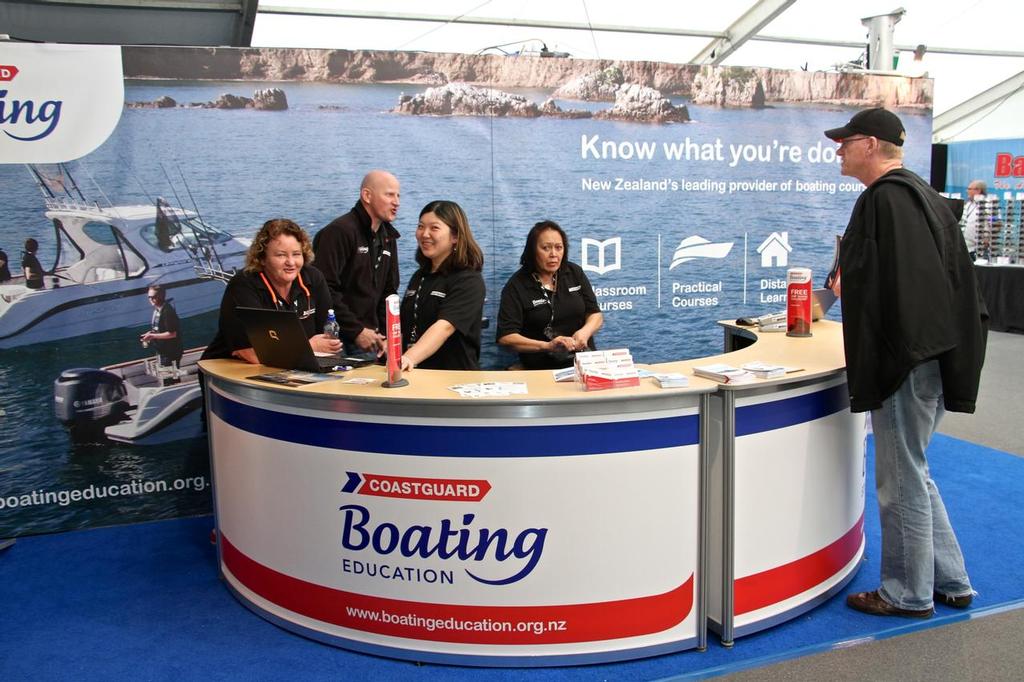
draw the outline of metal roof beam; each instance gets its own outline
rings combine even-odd
[[[745,13],[726,29],[724,37],[716,38],[710,42],[690,60],[690,64],[703,64],[718,65],[793,4],[797,0],[761,0],[749,8]]]
[[[1005,99],[1024,90],[1024,71],[973,97],[933,118],[933,141],[940,142],[955,136],[959,131],[950,130],[955,126],[966,121],[971,118],[1000,103]]]
[[[269,14],[373,20],[386,20],[478,25],[501,26],[618,33],[645,35],[660,35],[681,37],[728,38],[727,34],[721,31],[599,24],[468,16],[452,17],[448,16],[308,7],[267,5],[261,2],[258,10],[259,14]],[[757,41],[834,47],[865,48],[868,41],[847,41],[757,34],[748,36],[748,40]],[[980,56],[1024,57],[1024,51],[952,48],[928,46],[928,53],[937,53]],[[915,45],[895,45],[896,49],[913,51]]]
[[[435,15],[337,9],[266,5],[261,2],[259,9],[260,14],[274,14],[381,20],[414,21],[440,23],[485,25],[574,30],[602,32],[627,33],[711,38],[723,36],[722,32],[701,30],[639,27],[521,19],[461,16],[455,17]]]

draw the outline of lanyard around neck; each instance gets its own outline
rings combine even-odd
[[[284,308],[286,302],[280,301],[274,287],[270,283],[263,272],[258,273],[271,295],[275,308]],[[305,285],[299,272],[297,275],[298,282],[307,297],[307,302],[311,303],[311,298],[309,290]]]
[[[416,342],[418,337],[417,324],[418,326],[418,306],[423,287],[424,287],[428,277],[432,273],[424,273],[420,278],[413,300],[412,317],[412,323],[410,333],[410,346]]]
[[[554,333],[553,326],[555,316],[554,301],[557,291],[558,275],[557,270],[552,276],[552,286],[551,290],[545,288],[537,272],[531,273],[533,278],[537,283],[550,309],[550,319],[544,330],[544,334],[550,339],[553,338]]]

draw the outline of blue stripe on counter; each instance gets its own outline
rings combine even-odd
[[[848,386],[844,383],[837,386],[819,391],[786,399],[736,408],[735,435],[740,436],[775,430],[812,421],[836,413],[849,407]],[[738,394],[736,398],[741,398],[742,394]]]
[[[646,419],[618,422],[558,425],[474,426],[373,423],[284,413],[243,404],[211,391],[210,402],[213,413],[231,426],[258,435],[286,442],[337,449],[388,454],[435,456],[512,457],[523,456],[587,455],[647,450],[698,444],[698,415]]]

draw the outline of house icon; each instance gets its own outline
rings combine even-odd
[[[788,263],[788,254],[792,251],[792,247],[788,244],[788,231],[774,232],[757,247],[757,251],[761,256],[761,267],[785,267]]]

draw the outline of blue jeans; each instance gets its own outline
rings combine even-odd
[[[354,343],[343,342],[343,348],[342,350],[345,357],[357,358],[363,360],[373,363],[377,362],[377,354],[373,351],[367,351],[362,349]]]
[[[896,392],[884,401],[882,407],[871,412],[875,441],[875,476],[882,535],[881,584],[879,592],[883,599],[899,609],[922,610],[933,607],[933,590],[951,596],[964,596],[972,592],[963,557],[938,490],[930,475],[926,457],[926,448],[944,412],[941,377],[938,360],[931,360],[914,368]]]

